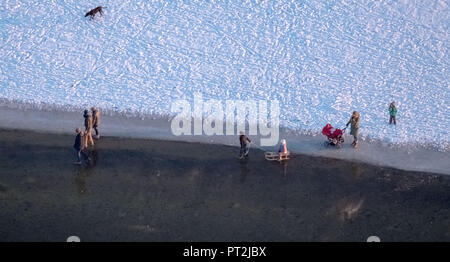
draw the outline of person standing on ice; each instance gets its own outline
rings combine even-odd
[[[74,163],[77,164],[82,164],[81,158],[83,155],[86,159],[87,158],[89,157],[83,152],[84,146],[83,138],[83,134],[80,128],[76,128],[76,135],[77,133],[73,147],[74,148],[76,152],[77,162]]]
[[[358,139],[357,139],[359,127],[360,120],[360,116],[358,112],[356,111],[354,111],[350,119],[346,125],[348,127],[349,124],[351,124],[351,128],[350,135],[353,135],[354,139],[352,146],[355,148],[357,148],[358,143]]]
[[[92,117],[93,127],[94,130],[96,135],[95,136],[96,139],[99,139],[100,137],[98,129],[98,127],[100,123],[100,113],[98,109],[94,107],[91,108],[92,113]]]
[[[249,143],[251,143],[251,140],[246,136],[244,132],[243,133],[241,130],[239,139],[240,141],[240,153],[239,158],[241,159],[248,156],[249,150]]]
[[[93,125],[92,116],[90,115],[88,110],[86,109],[83,116],[85,120],[84,124],[85,126],[85,147],[86,147],[90,146],[87,144],[92,144],[93,147],[94,143],[92,136],[92,131]]]
[[[396,125],[396,119],[397,109],[395,105],[395,101],[394,101],[390,104],[389,108],[389,112],[390,116],[389,124],[392,124],[393,121],[394,125]]]

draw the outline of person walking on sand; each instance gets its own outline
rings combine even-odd
[[[85,126],[85,142],[86,148],[90,142],[90,145],[91,143],[93,147],[94,143],[92,136],[92,131],[93,125],[92,116],[90,115],[88,110],[85,110],[83,116],[85,120],[84,124]]]
[[[390,118],[389,120],[389,124],[392,124],[393,121],[394,125],[396,125],[396,119],[397,109],[395,105],[395,101],[394,101],[390,104],[389,109]]]
[[[88,156],[83,152],[84,146],[83,137],[83,133],[80,128],[76,128],[75,132],[77,133],[73,147],[74,148],[76,152],[77,162],[74,163],[77,164],[82,164],[82,156],[84,156],[87,160]]]
[[[350,119],[346,125],[348,127],[349,124],[351,124],[351,128],[350,135],[353,135],[354,139],[352,146],[355,148],[357,148],[358,144],[358,139],[357,139],[359,127],[360,120],[360,116],[358,112],[356,111],[354,111]]]
[[[241,131],[240,134],[239,138],[240,142],[240,153],[239,158],[241,159],[248,156],[249,150],[249,143],[251,143],[251,140],[246,136],[244,132]]]
[[[100,123],[100,113],[98,109],[94,107],[91,108],[92,112],[93,128],[95,132],[95,138],[98,139],[100,138],[99,131],[98,132],[98,127]]]

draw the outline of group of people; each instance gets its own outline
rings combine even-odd
[[[357,149],[358,143],[358,137],[360,121],[360,116],[357,111],[353,111],[352,115],[349,121],[347,122],[346,127],[350,126],[350,135],[352,135],[354,139],[352,146]],[[243,133],[245,132],[240,132],[240,136],[239,138],[241,147],[240,152],[239,158],[241,159],[248,156],[249,150],[249,145],[252,141]],[[397,109],[394,101],[389,105],[389,109],[388,109],[390,117],[389,120],[389,124],[393,124],[396,125],[396,119]],[[287,149],[286,140],[282,138],[278,152],[280,160],[285,156],[289,156],[289,152]]]
[[[82,164],[82,158],[89,160],[89,155],[85,151],[86,148],[87,150],[90,146],[94,146],[94,139],[91,132],[95,131],[95,139],[97,140],[101,137],[98,130],[100,123],[100,113],[98,109],[94,107],[92,107],[90,112],[86,109],[83,114],[84,120],[85,131],[84,132],[79,128],[75,128],[76,135],[74,144],[74,148],[76,152],[76,156],[77,160],[74,164]]]
[[[89,155],[84,150],[89,148],[90,146],[94,146],[94,139],[92,135],[93,131],[95,131],[95,138],[97,141],[100,137],[98,129],[100,122],[100,113],[98,109],[92,106],[90,113],[86,108],[83,113],[85,130],[84,133],[80,128],[76,128],[76,138],[73,146],[76,152],[77,161],[74,163],[81,164],[82,162],[82,157],[89,160]],[[358,112],[354,111],[349,121],[347,122],[346,127],[351,126],[350,134],[355,138],[351,145],[356,149],[358,145],[358,135],[360,120],[360,116]],[[240,132],[239,140],[240,142],[240,151],[239,158],[241,159],[248,156],[251,140],[246,136],[244,132]],[[396,119],[397,109],[393,100],[389,107],[389,116],[390,114],[389,124],[392,124],[396,125]],[[284,157],[289,156],[289,152],[287,149],[287,144],[285,139],[282,139],[278,152],[280,160]]]

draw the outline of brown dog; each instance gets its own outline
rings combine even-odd
[[[107,7],[105,7],[99,6],[95,8],[86,13],[85,17],[90,16],[90,19],[93,19],[95,17],[96,13],[100,13],[101,17],[103,14],[103,13],[102,9]]]

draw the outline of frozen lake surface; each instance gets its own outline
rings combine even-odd
[[[168,115],[173,101],[177,99],[192,99],[195,92],[201,92],[204,98],[229,99],[276,99],[281,103],[281,125],[303,134],[318,133],[327,122],[339,127],[344,126],[353,110],[358,110],[362,118],[360,134],[364,140],[376,140],[389,144],[426,145],[442,151],[448,151],[450,138],[448,129],[450,125],[449,58],[448,50],[450,15],[448,4],[445,0],[378,1],[354,0],[281,1],[101,1],[106,8],[103,16],[90,20],[84,17],[85,13],[95,6],[88,0],[42,1],[20,0],[4,0],[0,8],[0,99],[68,110],[96,105],[105,110],[138,114]],[[388,126],[388,105],[392,100],[396,101],[399,109],[397,126]]]

